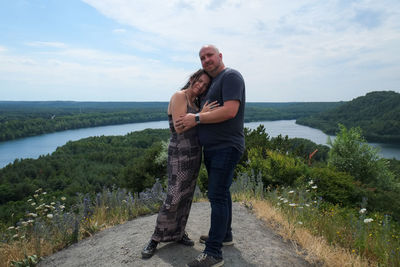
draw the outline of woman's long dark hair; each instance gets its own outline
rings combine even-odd
[[[202,69],[199,69],[199,70],[193,73],[189,78],[187,82],[181,89],[181,90],[185,90],[187,89],[193,84],[198,81],[200,77],[204,74],[208,76],[210,79],[210,80],[212,79],[210,75]],[[201,100],[207,92],[208,88],[207,89],[202,95],[196,97],[195,101],[194,102],[198,108],[199,107],[200,107]]]

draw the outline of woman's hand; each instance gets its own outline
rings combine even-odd
[[[201,111],[199,112],[202,113],[207,112],[219,107],[220,106],[218,102],[219,101],[214,101],[210,103],[207,101],[204,105]]]

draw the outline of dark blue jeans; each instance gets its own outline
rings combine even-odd
[[[232,147],[214,150],[204,150],[204,161],[208,174],[208,197],[211,204],[211,224],[209,234],[204,253],[208,254],[217,258],[222,258],[222,253],[221,249],[223,240],[232,240],[232,230],[231,226],[232,216],[232,203],[230,191],[235,167],[239,161],[242,155],[240,151]]]

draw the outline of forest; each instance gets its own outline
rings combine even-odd
[[[40,188],[47,193],[48,199],[67,196],[67,203],[71,206],[76,202],[79,194],[95,194],[107,188],[123,188],[132,192],[140,192],[151,187],[157,179],[166,187],[166,160],[169,131],[165,129],[148,129],[143,131],[133,132],[123,136],[110,136],[92,137],[70,142],[59,148],[50,155],[42,156],[37,159],[20,159],[0,170],[0,228],[15,224],[24,214],[27,209],[28,199]],[[370,209],[390,214],[395,218],[400,219],[399,183],[400,179],[400,161],[373,158],[373,151],[347,151],[350,156],[360,155],[351,162],[353,169],[346,168],[348,159],[338,164],[329,146],[315,144],[309,140],[279,136],[271,138],[261,124],[256,130],[245,129],[246,150],[236,170],[237,175],[245,173],[251,175],[258,174],[265,188],[275,188],[283,186],[299,186],[311,177],[319,186],[318,193],[326,200],[338,205],[353,207],[359,204],[364,195],[368,197]],[[198,179],[198,184],[202,192],[206,192],[207,176],[203,166]],[[356,135],[355,142],[359,143],[360,133],[344,129],[344,135]],[[317,150],[316,154],[310,159],[309,155]],[[351,150],[354,146],[343,144]]]
[[[297,118],[296,123],[320,129],[327,134],[334,135],[339,131],[338,123],[342,124],[348,127],[360,127],[366,139],[370,142],[395,143],[400,144],[400,94],[392,91],[377,91],[368,93],[364,96],[361,96],[334,108],[307,117]]]
[[[99,126],[152,121],[166,120],[167,102],[84,102],[62,101],[26,102],[0,101],[0,142],[15,139],[59,131],[82,128]],[[312,102],[308,103],[246,103],[245,121],[296,119],[302,117],[309,116],[343,104],[340,102]]]

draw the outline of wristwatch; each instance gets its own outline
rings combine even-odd
[[[200,116],[198,112],[195,116],[195,120],[197,124],[200,124]]]

